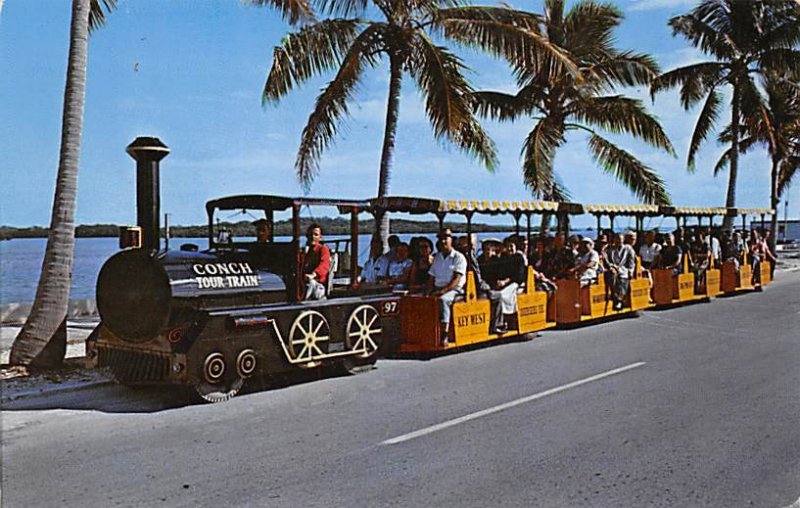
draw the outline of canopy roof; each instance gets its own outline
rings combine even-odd
[[[226,210],[249,209],[282,211],[290,208],[295,205],[300,206],[336,206],[340,213],[346,213],[354,209],[365,209],[369,208],[369,202],[364,200],[328,199],[304,197],[289,197],[270,195],[234,195],[213,200],[206,202],[206,210],[209,215],[215,210]]]
[[[590,204],[583,206],[585,213],[595,214],[644,215],[657,215],[659,212],[659,207],[656,205],[606,205]]]
[[[370,201],[372,208],[392,212],[404,212],[414,214],[441,213],[479,213],[492,215],[497,214],[521,212],[554,212],[558,210],[559,203],[550,201],[498,201],[476,200],[442,200],[427,198],[419,198],[396,196],[376,198]]]

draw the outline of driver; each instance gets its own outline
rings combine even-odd
[[[322,230],[320,224],[312,223],[307,230],[307,244],[306,251],[303,262],[303,271],[306,287],[305,300],[319,300],[325,297],[327,284],[331,265],[331,256],[329,248],[322,243]]]
[[[269,221],[265,219],[258,219],[251,224],[255,227],[255,234],[257,243],[267,243],[271,242],[271,236],[272,230],[271,225]]]

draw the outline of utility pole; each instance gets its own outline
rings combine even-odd
[[[784,206],[785,204],[784,213],[784,233],[783,238],[784,242],[788,242],[788,197],[785,201]]]
[[[164,235],[165,243],[165,250],[169,250],[169,241],[171,236],[170,233],[170,225],[169,221],[171,213],[166,213],[164,214],[165,224],[165,231]]]

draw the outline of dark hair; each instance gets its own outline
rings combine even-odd
[[[322,232],[322,228],[320,224],[316,223],[311,223],[308,227],[306,231],[306,235],[307,237],[311,236],[312,233],[314,229],[320,229],[321,233]]]

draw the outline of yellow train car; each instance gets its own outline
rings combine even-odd
[[[492,312],[490,299],[480,296],[473,271],[468,271],[463,299],[453,303],[447,345],[441,342],[442,327],[439,317],[442,303],[439,298],[423,294],[407,293],[401,297],[399,305],[401,319],[399,352],[411,354],[430,354],[513,337],[529,337],[537,332],[556,326],[555,296],[536,288],[534,270],[528,266],[525,281],[517,292],[515,317],[503,334],[491,333]],[[442,230],[446,215],[455,215],[465,217],[468,237],[472,233],[471,228],[472,219],[475,214],[508,215],[515,219],[517,235],[521,234],[519,221],[523,217],[527,217],[527,235],[530,236],[530,220],[532,215],[557,211],[558,203],[543,201],[451,201],[404,197],[385,197],[372,200],[373,213],[436,214]]]

